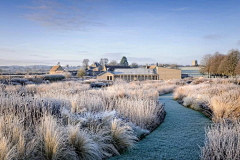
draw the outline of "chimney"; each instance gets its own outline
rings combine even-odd
[[[156,63],[157,68],[158,67],[158,63]]]
[[[148,69],[148,64],[146,64],[146,69]]]

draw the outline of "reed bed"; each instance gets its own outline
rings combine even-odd
[[[9,159],[44,159],[48,160],[55,159],[84,159],[88,160],[103,159],[120,154],[125,151],[132,148],[139,139],[148,134],[162,122],[165,114],[164,108],[158,99],[159,95],[173,91],[176,86],[176,82],[171,81],[167,82],[163,81],[151,82],[139,82],[127,83],[122,81],[118,81],[111,87],[99,89],[91,89],[89,85],[81,82],[73,82],[69,81],[49,84],[32,85],[22,86],[12,86],[0,85],[0,159],[6,160]]]

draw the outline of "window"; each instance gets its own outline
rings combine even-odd
[[[113,76],[107,76],[107,80],[113,80]]]

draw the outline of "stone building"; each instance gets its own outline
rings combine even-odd
[[[193,60],[192,62],[192,66],[198,66],[198,64],[197,60]]]
[[[94,76],[98,75],[103,72],[109,71],[112,72],[116,69],[118,69],[131,68],[128,66],[112,65],[105,65],[103,66],[97,62],[93,62],[93,64],[89,66],[88,65],[88,69],[87,72],[89,76]]]
[[[157,69],[155,68],[159,65],[155,64],[157,65],[150,65],[150,67],[147,63],[145,67],[144,65],[144,68],[149,69]]]
[[[181,70],[179,69],[175,69],[160,67],[156,67],[156,73],[158,74],[159,78],[159,80],[163,80],[174,79],[181,79],[182,75],[181,77]]]
[[[116,69],[123,69],[132,68],[129,66],[115,65],[106,65],[104,66],[102,71],[111,71],[112,72]]]
[[[93,62],[93,65],[92,63],[89,67],[88,65],[87,72],[90,77],[91,76],[95,76],[101,73],[102,67],[98,62]]]
[[[61,66],[62,65],[55,65],[57,66],[53,66],[49,72],[49,74],[61,74],[65,71],[64,70]]]
[[[181,70],[177,69],[173,69],[161,67],[157,67],[156,65],[155,69],[138,68],[134,69],[116,69],[113,71],[106,71],[102,73],[97,76],[97,79],[109,80],[113,81],[116,79],[122,79],[128,81],[135,81],[154,80],[159,80],[164,79],[162,80],[171,79],[181,79]]]

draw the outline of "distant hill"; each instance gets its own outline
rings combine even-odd
[[[49,71],[52,67],[53,66],[41,65],[35,65],[23,66],[13,65],[11,66],[0,66],[0,73],[16,74],[19,73],[34,73],[39,72],[44,73],[48,73]],[[64,69],[69,70],[77,70],[81,67],[79,66],[71,66],[67,67],[67,68],[63,66]]]

